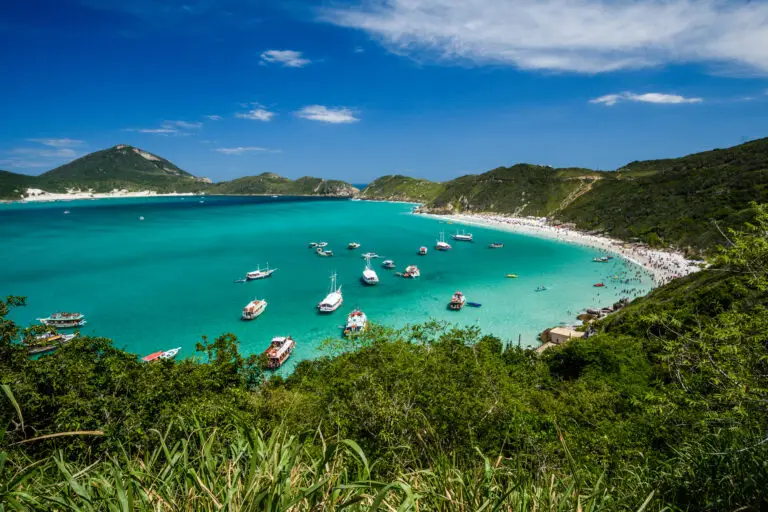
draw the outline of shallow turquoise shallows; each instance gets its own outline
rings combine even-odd
[[[410,214],[411,205],[323,199],[251,197],[177,197],[0,205],[0,295],[27,295],[29,306],[13,311],[12,318],[25,324],[57,311],[77,311],[86,314],[88,323],[82,332],[111,337],[117,346],[141,355],[181,345],[181,356],[191,356],[202,335],[213,337],[230,331],[238,336],[244,353],[262,352],[273,336],[291,334],[299,345],[290,364],[319,355],[317,347],[324,338],[338,336],[349,312],[357,305],[375,322],[398,327],[434,319],[477,326],[510,342],[533,345],[540,330],[573,320],[582,308],[612,304],[628,288],[648,289],[650,282],[637,266],[619,259],[606,264],[592,263],[594,250],[549,240],[472,227],[475,243],[455,242],[447,236],[459,226]],[[420,279],[406,280],[379,266],[384,259],[373,260],[381,284],[369,288],[359,281],[365,264],[360,254],[370,250],[396,262],[398,272],[415,263],[422,270]],[[327,295],[330,275],[335,270],[343,287],[344,305],[332,315],[318,315],[315,305]],[[241,309],[255,297],[269,301],[264,315],[251,322],[240,321]],[[269,279],[238,284],[234,281],[266,263],[280,269]],[[459,290],[483,307],[451,312],[446,307],[453,293]],[[336,256],[321,258],[308,248],[309,241],[327,241]],[[454,249],[448,252],[434,251],[435,241],[442,230]],[[641,283],[624,284],[615,279],[643,275]],[[490,241],[504,241],[504,249],[488,249]],[[428,256],[416,255],[421,244],[430,247]],[[347,250],[350,241],[362,243],[361,249]],[[507,273],[519,274],[517,279],[504,278]],[[606,283],[604,288],[592,287],[597,281]],[[542,284],[547,291],[535,291]]]

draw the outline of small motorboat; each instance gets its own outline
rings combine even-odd
[[[145,220],[145,217],[144,216],[140,216],[139,219],[141,221]]]
[[[331,250],[323,250],[323,249],[319,244],[316,250],[316,253],[318,256],[329,257],[333,256],[333,251]]]
[[[324,248],[328,245],[328,242],[320,241],[322,242],[317,243],[317,247]]]
[[[513,274],[509,273],[511,274],[506,274],[505,277],[513,279],[518,278],[518,276],[517,274]]]
[[[170,360],[175,358],[178,353],[181,349],[181,347],[177,347],[163,352],[162,353],[159,357],[159,359],[164,360]]]
[[[416,278],[420,277],[420,271],[417,266],[413,265],[406,267],[405,272],[400,275],[405,278]]]
[[[68,210],[66,210],[62,213],[66,214],[70,214],[70,211]]]
[[[386,260],[382,263],[382,267],[386,269],[393,269],[395,268],[395,264],[393,260]]]
[[[605,263],[609,261],[608,257],[604,256],[602,257],[597,257],[593,258],[592,262]]]
[[[358,248],[362,245],[360,243],[354,242],[350,242],[348,245],[348,249],[353,250]]]
[[[467,302],[467,305],[471,307],[478,308],[482,306],[482,304],[481,303],[471,302]]]
[[[494,242],[489,244],[489,248],[494,249],[499,248],[503,248],[504,246],[504,244],[500,242]]]
[[[234,281],[236,283],[243,283],[247,282],[247,279],[245,278],[241,278]]]
[[[316,242],[310,242],[308,246],[310,248],[314,248],[318,247],[318,243]]]
[[[276,199],[274,198],[278,198],[278,196],[276,195],[271,195],[271,198]]]
[[[601,282],[602,283],[596,283],[592,286],[597,287],[604,287],[605,285],[605,284]]]
[[[380,256],[374,252],[367,252],[369,253],[364,253],[362,256],[363,259],[372,259],[378,258],[382,257]]]
[[[262,314],[266,308],[268,304],[266,300],[254,299],[243,308],[241,316],[241,320],[252,320],[256,318]]]
[[[426,246],[421,246],[418,251],[418,255],[422,256],[427,255],[428,249]]]
[[[537,292],[547,291],[547,287],[546,287],[542,285],[538,287],[534,290]]]
[[[462,292],[457,291],[452,297],[448,305],[448,309],[452,310],[457,311],[462,309],[466,303],[466,299]]]

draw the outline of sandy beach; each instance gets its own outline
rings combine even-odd
[[[53,193],[38,189],[31,188],[26,190],[26,194],[24,198],[13,202],[35,202],[64,201],[90,199],[119,198],[165,197],[180,196],[191,196],[196,194],[190,193],[158,193],[154,191],[140,191],[116,190],[106,193],[96,193],[91,191],[69,190],[65,193]]]
[[[607,237],[592,235],[572,229],[550,225],[545,218],[523,217],[511,217],[493,214],[463,214],[441,215],[417,213],[439,219],[463,224],[480,226],[553,239],[567,243],[577,244],[594,248],[597,256],[610,254],[619,255],[645,268],[652,276],[656,286],[660,286],[674,279],[698,271],[702,262],[689,260],[680,253],[667,250],[652,249],[640,244],[634,244]]]

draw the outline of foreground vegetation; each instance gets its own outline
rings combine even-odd
[[[679,280],[636,301],[598,325],[598,334],[537,355],[477,331],[432,323],[395,331],[379,326],[354,342],[326,341],[327,357],[300,363],[290,377],[265,379],[257,357],[242,357],[231,334],[198,344],[199,359],[146,365],[102,338],[84,338],[62,347],[54,354],[31,361],[14,341],[23,330],[8,319],[8,309],[24,305],[22,299],[11,297],[0,308],[0,419],[5,430],[0,443],[0,501],[7,510],[199,510],[496,510],[757,510],[768,507],[768,439],[768,211],[755,206],[758,216],[743,234],[729,233],[731,244],[714,258],[712,268]]]

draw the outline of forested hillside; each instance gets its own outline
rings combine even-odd
[[[0,306],[0,425],[0,501],[7,510],[222,510],[649,510],[760,510],[768,507],[768,443],[766,439],[768,384],[768,211],[755,206],[756,220],[741,233],[730,233],[731,245],[715,255],[711,268],[666,285],[597,324],[597,334],[538,354],[471,329],[429,323],[399,330],[377,327],[354,342],[326,341],[326,357],[300,363],[290,377],[265,379],[257,357],[242,357],[233,335],[200,342],[198,360],[145,364],[102,338],[81,338],[38,360],[30,360],[17,340],[25,333],[7,319],[8,307],[22,307],[23,300],[10,298]]]

